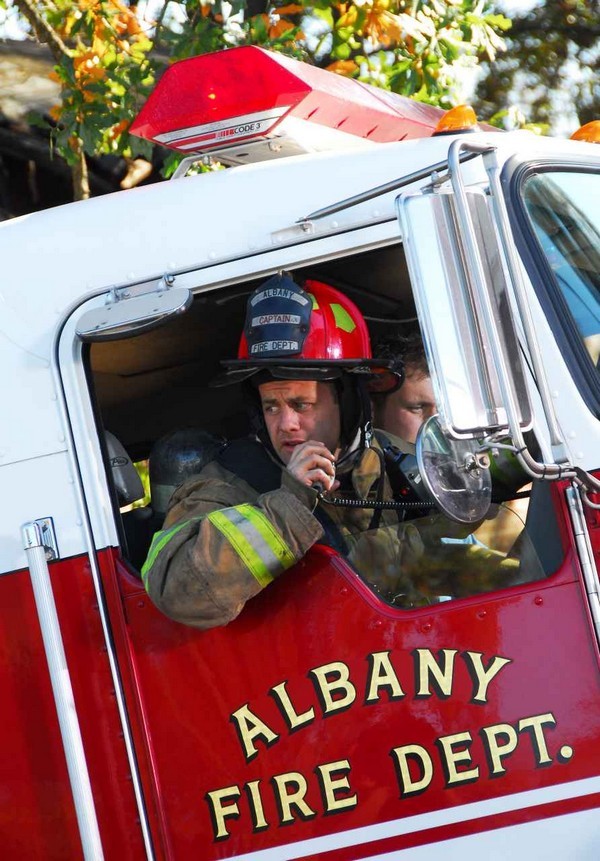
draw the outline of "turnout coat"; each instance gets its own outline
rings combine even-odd
[[[407,520],[405,509],[378,511],[351,505],[336,507],[323,501],[315,490],[298,482],[287,470],[275,462],[261,443],[248,439],[231,443],[221,455],[174,492],[163,529],[155,535],[141,575],[152,601],[170,618],[202,629],[226,624],[239,614],[247,601],[296,564],[316,542],[324,542],[338,550],[377,594],[396,606],[409,608],[513,584],[532,572],[522,572],[519,559],[495,552],[468,537],[473,528],[459,525],[436,513],[418,511],[420,516]],[[387,475],[382,470],[381,450],[377,441],[342,478],[341,487],[331,496],[353,500],[391,499],[393,494]],[[533,562],[527,553],[528,569]]]

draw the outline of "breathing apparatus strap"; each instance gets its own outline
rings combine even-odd
[[[394,497],[398,501],[425,501],[417,492],[410,477],[416,468],[416,458],[394,446],[388,437],[381,431],[377,429],[376,438],[383,452],[386,470]],[[415,466],[412,471],[409,466]]]

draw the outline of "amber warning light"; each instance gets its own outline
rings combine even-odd
[[[323,150],[362,146],[367,142],[382,143],[431,136],[442,114],[441,110],[254,46],[244,46],[181,61],[168,68],[132,126],[131,133],[189,155],[211,154],[227,163],[236,164]]]

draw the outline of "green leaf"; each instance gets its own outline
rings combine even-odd
[[[333,14],[331,7],[329,3],[323,3],[323,6],[316,6],[313,10],[314,16],[325,21],[333,30],[334,24]]]
[[[127,138],[127,142],[131,149],[132,157],[140,156],[151,162],[154,148],[152,142],[127,133],[126,133],[120,137]]]
[[[346,43],[342,43],[333,48],[332,52],[332,56],[338,59],[342,60],[346,60],[350,58],[352,52],[350,46]]]

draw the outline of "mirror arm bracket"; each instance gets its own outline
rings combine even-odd
[[[516,455],[526,472],[534,478],[552,479],[573,478],[575,474],[573,467],[568,463],[563,442],[552,406],[547,382],[541,361],[541,356],[535,335],[530,311],[526,301],[517,262],[509,238],[508,216],[504,207],[499,185],[496,147],[476,145],[459,139],[451,144],[448,159],[451,183],[455,195],[457,215],[463,237],[468,264],[475,281],[481,302],[483,321],[499,372],[499,379],[510,432],[516,447]],[[491,303],[486,287],[482,261],[477,245],[474,228],[460,171],[460,152],[465,149],[482,156],[490,182],[492,203],[496,215],[502,249],[509,271],[513,295],[521,316],[527,342],[531,355],[544,411],[551,437],[551,442],[560,463],[539,463],[530,453],[524,438],[518,418],[518,411],[510,388],[507,384],[508,372],[500,344]]]

